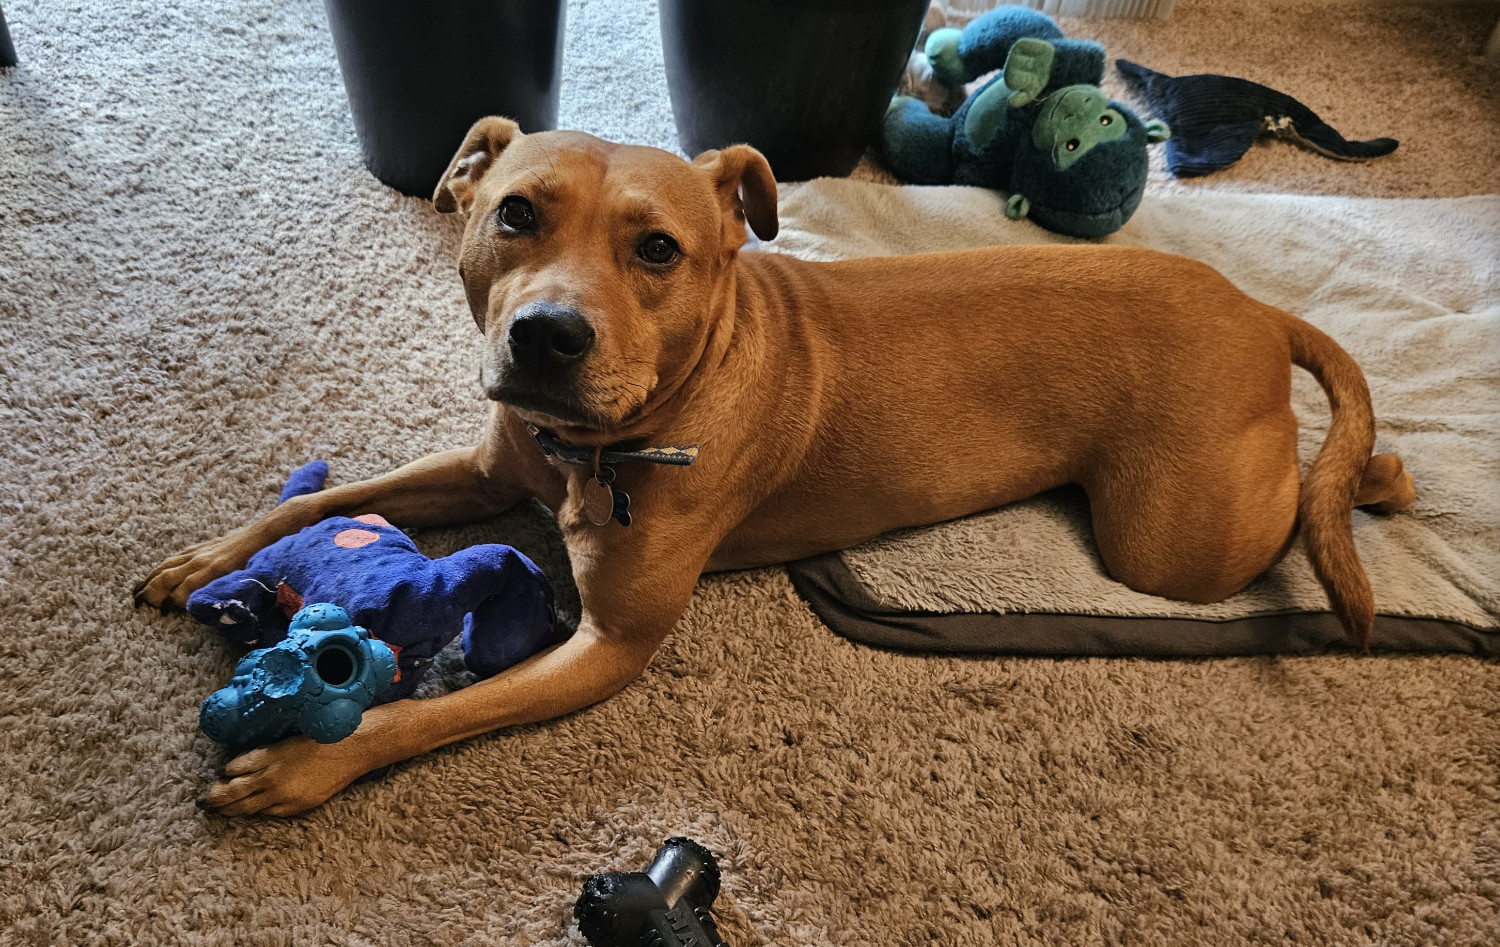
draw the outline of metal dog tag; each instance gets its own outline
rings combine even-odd
[[[582,495],[582,506],[585,516],[593,525],[602,526],[609,522],[614,513],[615,503],[614,491],[610,484],[600,477],[596,476],[585,482]]]

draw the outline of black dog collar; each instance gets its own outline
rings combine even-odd
[[[690,466],[697,458],[701,445],[651,447],[636,451],[614,450],[607,448],[601,451],[591,448],[569,445],[559,439],[551,432],[528,424],[528,430],[537,441],[544,454],[556,457],[563,462],[576,465],[609,465],[625,462],[641,462],[679,466]]]
[[[567,464],[592,467],[593,474],[583,487],[582,509],[586,517],[596,526],[605,526],[612,518],[624,526],[630,526],[630,496],[615,486],[613,464],[625,462],[640,462],[679,466],[691,465],[697,458],[700,445],[651,447],[636,451],[579,447],[562,442],[551,432],[528,424],[527,430],[536,440],[544,455],[555,457]]]

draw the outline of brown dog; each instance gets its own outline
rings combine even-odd
[[[1138,591],[1203,603],[1233,594],[1284,554],[1301,520],[1311,559],[1346,629],[1364,643],[1373,629],[1373,597],[1353,544],[1349,513],[1356,504],[1397,511],[1414,499],[1411,479],[1394,455],[1373,456],[1373,414],[1361,370],[1330,338],[1301,320],[1246,297],[1212,269],[1190,260],[1138,249],[1092,246],[1023,246],[820,264],[742,250],[746,225],[767,240],[777,232],[775,179],[760,153],[740,145],[687,162],[660,150],[611,144],[578,132],[522,135],[511,121],[490,117],[475,124],[437,189],[436,209],[468,215],[459,272],[484,341],[481,382],[494,403],[481,444],[424,458],[383,477],[291,499],[250,525],[163,562],[136,591],[139,602],[182,606],[190,593],[280,537],[332,515],[378,513],[397,525],[428,526],[487,519],[529,496],[557,512],[584,610],[571,639],[501,674],[440,698],[374,707],[353,737],[327,746],[297,736],[235,758],[206,800],[226,814],[304,811],[373,768],[502,726],[559,716],[610,696],[639,675],[686,607],[701,572],[770,564],[858,543],[890,529],[960,517],[1075,482],[1088,492],[1099,551],[1111,575]],[[1300,488],[1289,380],[1292,363],[1313,372],[1330,396],[1334,415],[1326,444]],[[700,447],[691,467],[613,461],[612,453],[668,445]],[[630,495],[630,525],[610,519],[615,488]]]

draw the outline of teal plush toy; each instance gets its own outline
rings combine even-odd
[[[1168,138],[1168,128],[1160,122],[1143,123],[1128,107],[1108,99],[1099,87],[1104,71],[1104,48],[1091,41],[1066,38],[1053,20],[1026,7],[1000,7],[972,21],[963,30],[943,29],[931,34],[924,49],[936,78],[958,86],[998,68],[1002,72],[967,98],[951,117],[933,115],[922,101],[898,95],[887,110],[882,130],[882,150],[892,173],[918,184],[962,184],[1009,190],[1006,215],[1013,219],[1028,218],[1054,232],[1092,239],[1117,231],[1137,209],[1144,191],[1149,163],[1146,145]]]

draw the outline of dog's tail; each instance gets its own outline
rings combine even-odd
[[[1293,363],[1311,373],[1326,392],[1333,416],[1325,442],[1303,483],[1299,503],[1299,519],[1309,559],[1343,627],[1363,647],[1367,648],[1375,625],[1373,592],[1355,547],[1351,519],[1355,498],[1373,451],[1375,439],[1374,417],[1367,383],[1358,365],[1332,338],[1301,319],[1284,313]]]

